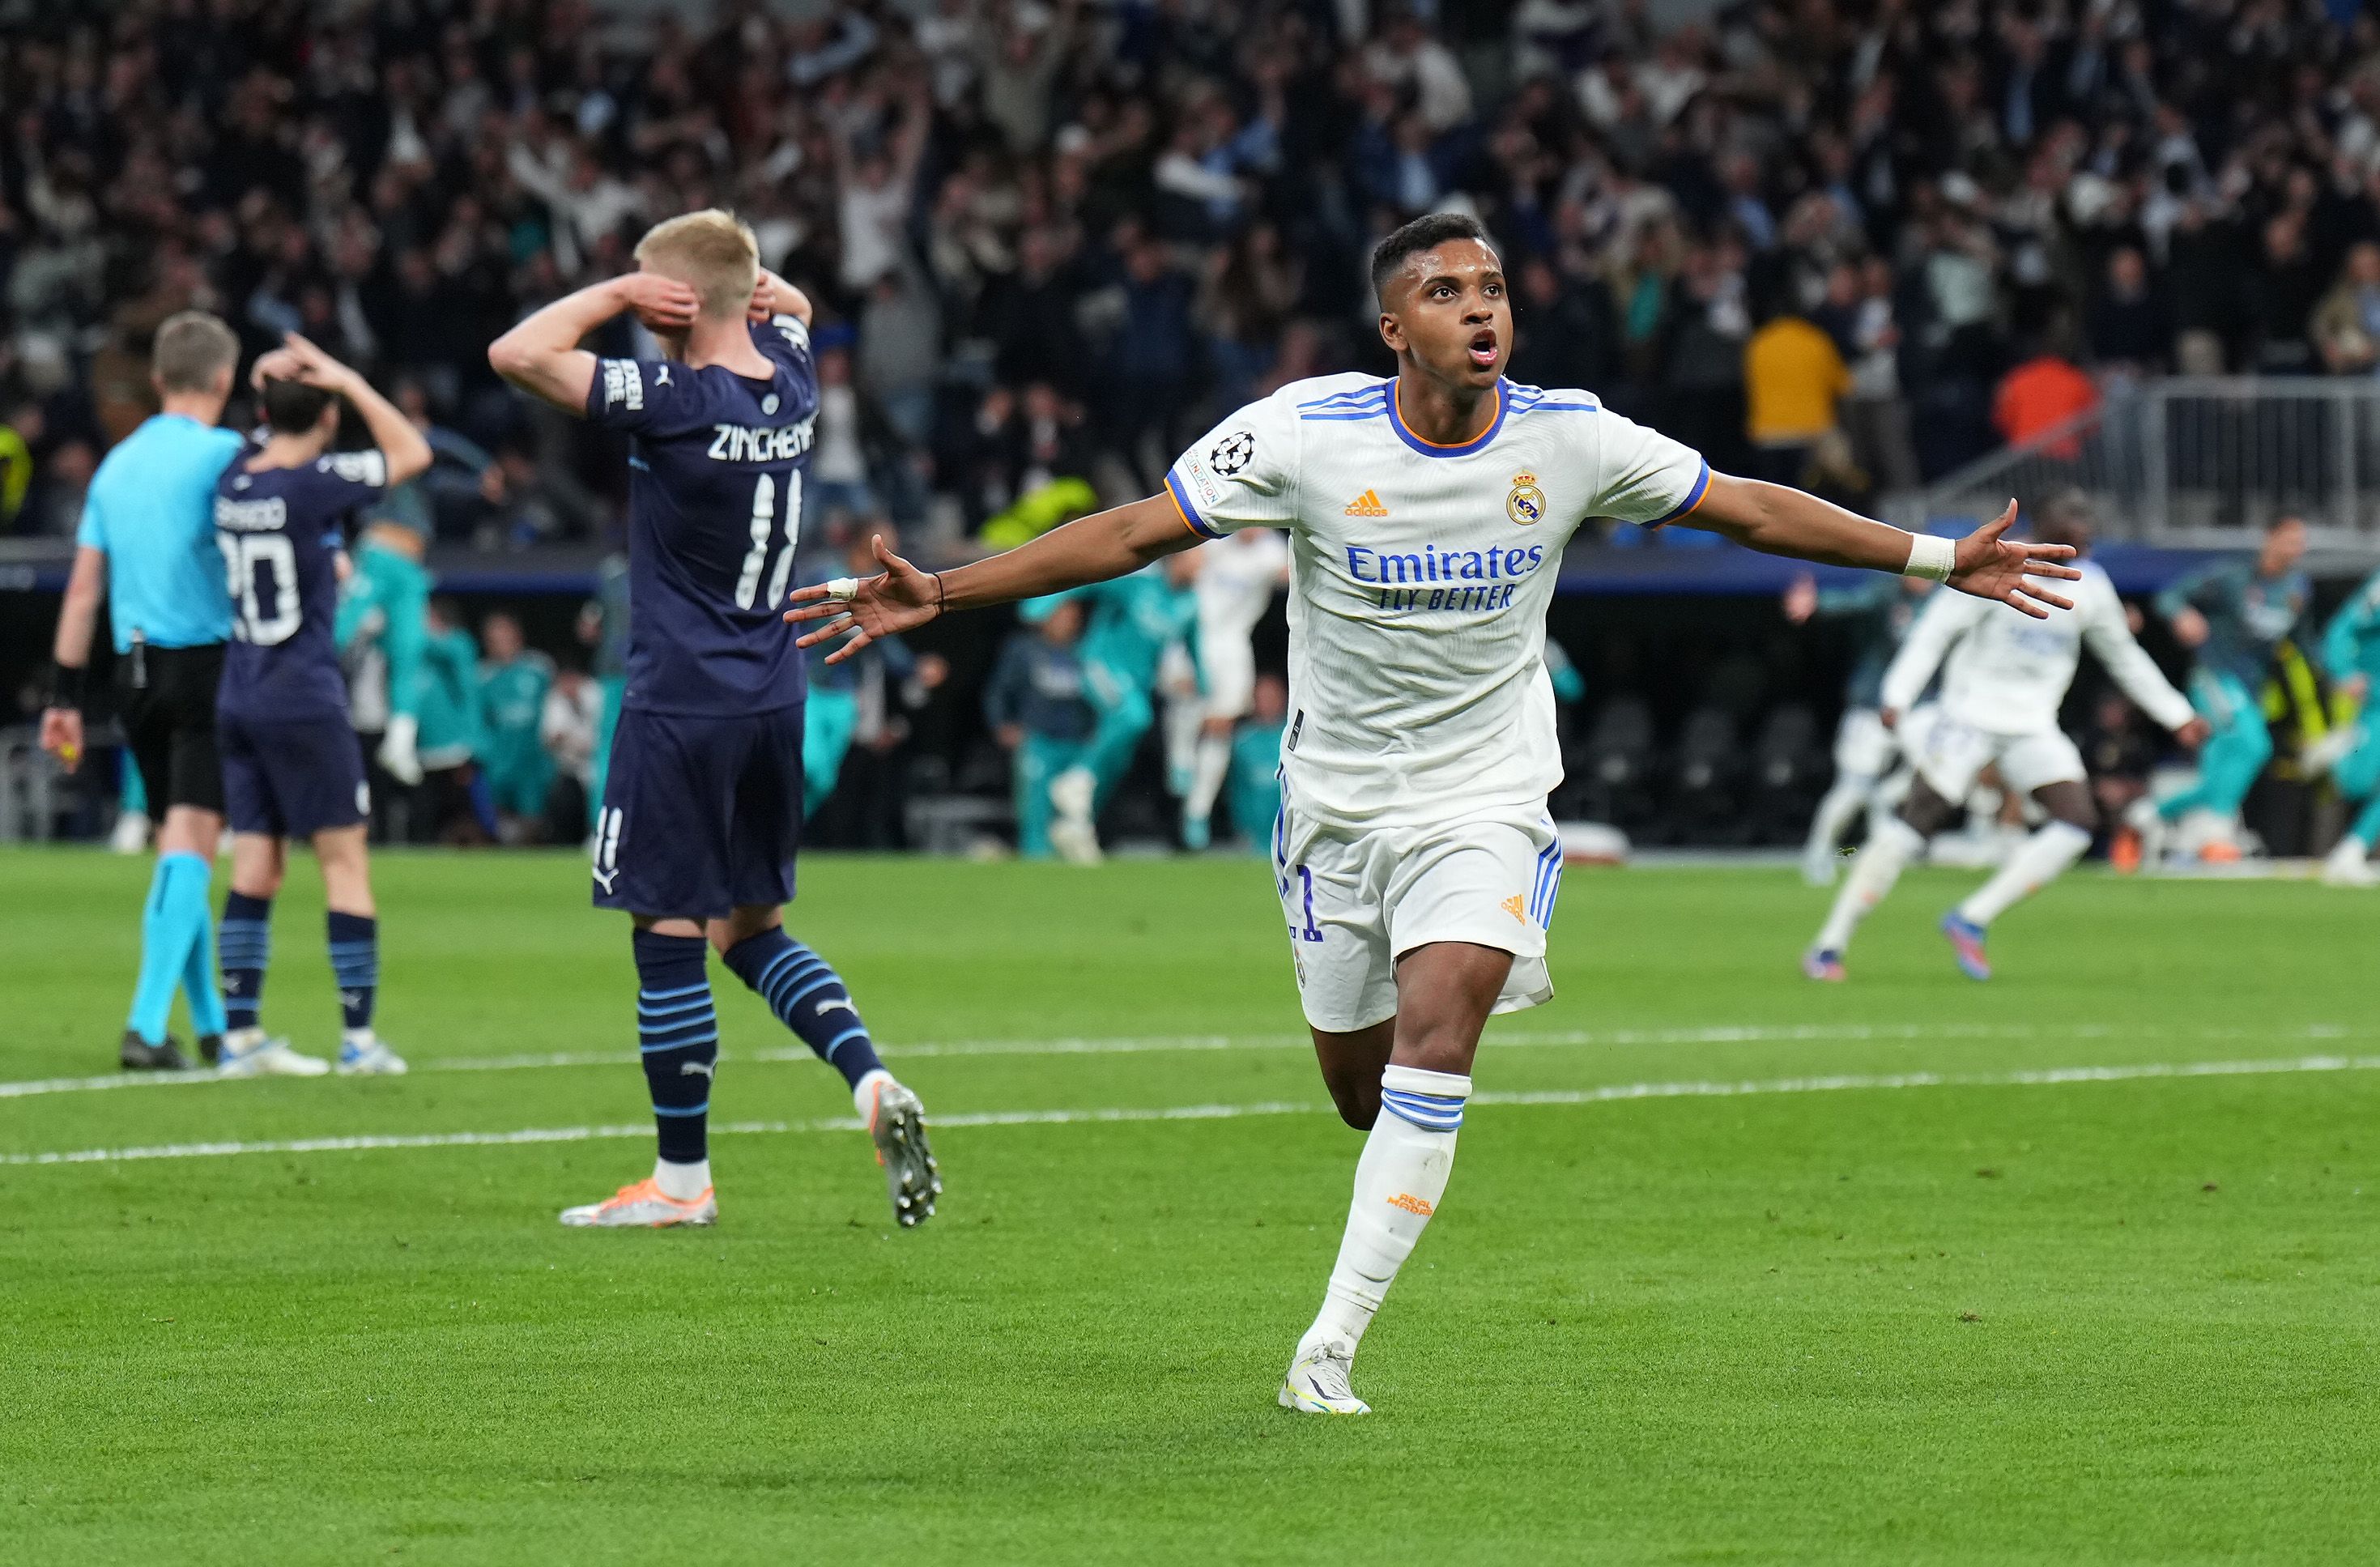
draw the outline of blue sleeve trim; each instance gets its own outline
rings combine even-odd
[[[1711,479],[1711,473],[1707,461],[1700,461],[1697,478],[1687,495],[1679,505],[1660,517],[1643,526],[1653,528],[1663,526],[1691,512],[1700,504],[1705,496]]]
[[[1169,469],[1165,477],[1166,485],[1186,526],[1194,532],[1208,540],[1220,540],[1225,535],[1207,524],[1191,500],[1185,488],[1172,470]]]

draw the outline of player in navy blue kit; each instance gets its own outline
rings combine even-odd
[[[360,509],[429,468],[432,453],[412,423],[358,374],[293,334],[283,347],[261,358],[253,374],[267,429],[264,443],[233,462],[217,483],[214,517],[234,606],[234,630],[216,704],[227,820],[234,834],[232,876],[219,935],[226,1023],[220,1070],[226,1075],[322,1075],[330,1064],[264,1034],[259,1016],[270,947],[270,905],[285,877],[286,839],[310,840],[326,886],[328,947],[340,995],[343,1026],[336,1068],[344,1075],[403,1074],[407,1063],[377,1038],[372,1024],[378,980],[377,923],[367,863],[368,789],[333,629],[345,559],[345,529]],[[358,411],[377,448],[332,454],[343,397]]]
[[[594,837],[594,903],[634,916],[640,1049],[658,1130],[654,1175],[561,1216],[571,1226],[662,1226],[716,1221],[705,1125],[718,1051],[703,941],[814,1051],[844,1075],[886,1172],[898,1223],[909,1227],[930,1216],[941,1187],[917,1098],[885,1072],[845,986],[823,959],[784,933],[781,906],[792,898],[803,799],[804,657],[776,622],[791,575],[819,393],[808,341],[808,300],[759,265],[753,234],[731,214],[711,209],[674,218],[648,232],[635,252],[641,270],[581,290],[536,312],[490,346],[491,365],[515,385],[601,426],[631,434],[627,681]],[[666,358],[599,358],[576,345],[623,311],[631,311],[664,343]]]

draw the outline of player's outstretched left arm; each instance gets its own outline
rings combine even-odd
[[[2049,609],[2071,610],[2072,602],[2039,579],[2077,579],[2080,570],[2063,564],[2075,553],[2070,547],[2005,539],[2018,513],[2014,500],[1998,518],[1955,541],[1914,534],[1866,518],[1802,492],[1776,484],[1713,474],[1702,503],[1678,522],[1724,535],[1762,553],[1897,574],[1929,577],[1964,593],[2006,602],[2036,618],[2046,618]]]
[[[590,285],[540,308],[493,342],[488,351],[491,367],[508,383],[583,419],[596,371],[596,356],[577,346],[587,334],[625,310],[633,310],[649,328],[658,333],[683,333],[696,320],[699,300],[693,287],[653,273],[636,272]]]
[[[874,553],[886,570],[866,579],[844,578],[795,590],[783,619],[790,623],[821,622],[798,639],[805,648],[848,635],[843,645],[828,656],[829,663],[846,660],[878,638],[917,628],[943,613],[1028,599],[1129,574],[1159,559],[1203,542],[1185,527],[1172,496],[1162,494],[1077,519],[1010,551],[941,573],[926,572],[874,541]]]

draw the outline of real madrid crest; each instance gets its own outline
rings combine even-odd
[[[1544,519],[1548,502],[1544,492],[1538,486],[1536,474],[1523,471],[1512,477],[1512,487],[1507,498],[1507,514],[1514,524],[1524,527],[1536,525]]]

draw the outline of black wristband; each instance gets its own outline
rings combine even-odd
[[[49,705],[56,708],[79,710],[83,705],[88,670],[86,666],[70,666],[61,663],[54,665],[51,686],[52,696]]]

